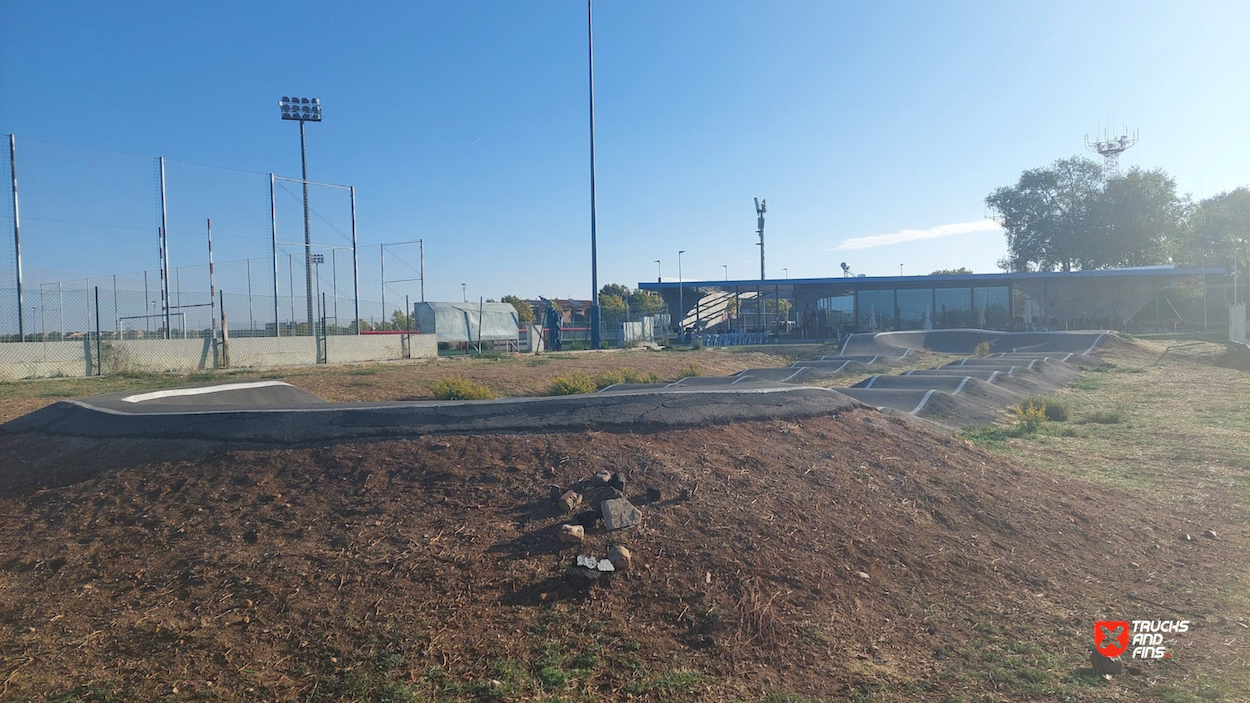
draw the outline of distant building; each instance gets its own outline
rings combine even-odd
[[[1217,281],[1225,276],[1225,270],[1158,266],[1066,272],[1015,273],[720,281],[640,282],[638,288],[660,294],[672,311],[682,304],[680,328],[702,332],[764,332],[802,339],[825,339],[852,332],[930,329],[973,328],[1011,331],[1085,329],[1128,329],[1136,316],[1153,303],[1160,308],[1152,323],[1194,324],[1194,311],[1185,314],[1160,303],[1161,293],[1179,283],[1196,284],[1201,280]],[[1211,309],[1223,309],[1223,296]],[[1197,323],[1202,324],[1202,310],[1198,308]]]

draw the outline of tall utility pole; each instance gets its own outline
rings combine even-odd
[[[765,217],[764,216],[767,211],[766,204],[766,199],[762,201],[756,197],[755,204],[757,215],[757,233],[759,237],[758,247],[760,247],[761,269],[761,280],[766,279],[765,266],[765,259],[764,236]]]
[[[305,238],[306,300],[308,329],[311,334],[315,328],[313,293],[313,279],[308,188],[306,153],[305,121],[321,122],[322,110],[319,98],[297,98],[284,96],[280,102],[282,120],[299,121],[300,133],[303,197],[304,230]]]
[[[14,220],[13,232],[16,267],[17,319],[18,323],[19,341],[25,342],[23,304],[23,286],[20,229],[20,219],[18,205],[18,190],[16,152],[16,136],[10,133],[10,150],[12,193]]]
[[[596,198],[595,169],[594,91],[593,50],[593,25],[592,0],[587,0],[588,12],[588,45],[589,91],[590,151],[591,226],[592,292],[590,313],[591,337],[591,349],[601,349],[600,308],[598,299],[597,268]]]

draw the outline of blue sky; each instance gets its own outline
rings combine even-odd
[[[852,3],[788,0],[596,0],[595,17],[600,283],[653,280],[659,258],[666,278],[676,277],[679,248],[686,279],[758,276],[752,197],[766,197],[769,276],[837,276],[841,260],[867,275],[916,274],[962,265],[990,273],[1004,252],[1002,234],[984,219],[983,197],[1029,168],[1083,152],[1083,136],[1109,126],[1140,129],[1142,141],[1124,156],[1124,164],[1169,170],[1183,192],[1206,196],[1249,183],[1250,4],[1242,2],[912,2]],[[362,296],[377,288],[376,243],[425,238],[428,298],[503,294],[589,297],[590,288],[585,2],[574,0],[467,0],[401,3],[251,2],[173,3],[4,2],[0,38],[0,132],[18,134],[28,278],[45,280],[155,268],[153,171],[148,160],[65,148],[37,140],[169,158],[173,264],[202,262],[198,223],[214,216],[219,260],[267,256],[268,172],[299,176],[298,129],[279,120],[277,100],[291,94],[321,97],[326,121],[308,126],[310,179],[356,185],[362,257]],[[332,242],[347,225],[345,200],[317,192],[318,236]],[[298,201],[283,193],[283,239],[298,239]],[[401,262],[415,261],[415,251],[396,250]],[[414,289],[398,283],[387,297]]]

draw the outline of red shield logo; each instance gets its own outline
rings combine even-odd
[[[1104,656],[1110,658],[1118,657],[1127,649],[1129,640],[1129,623],[1125,621],[1095,621],[1095,646],[1098,652]]]

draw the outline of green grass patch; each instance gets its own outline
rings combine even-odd
[[[697,377],[702,375],[702,370],[700,365],[694,361],[689,361],[682,369],[678,378]]]
[[[659,383],[663,380],[656,372],[641,372],[631,368],[622,368],[603,372],[594,378],[595,387],[599,389],[622,383]]]
[[[1125,421],[1125,413],[1120,410],[1094,410],[1084,415],[1081,420],[1082,423],[1103,424],[1118,424]]]

